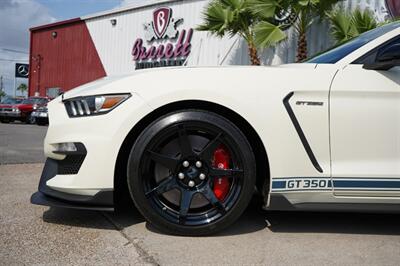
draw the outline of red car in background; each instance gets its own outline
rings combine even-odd
[[[0,123],[6,123],[13,122],[17,120],[30,124],[35,122],[35,117],[31,116],[32,112],[42,106],[46,106],[50,99],[46,97],[30,97],[26,99],[19,103],[9,104],[6,101],[4,104],[0,104]]]

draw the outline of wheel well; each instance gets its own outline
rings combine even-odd
[[[252,126],[240,115],[228,108],[214,103],[203,101],[194,101],[185,101],[175,102],[161,107],[153,111],[137,123],[128,134],[120,148],[115,168],[114,181],[114,185],[115,191],[114,196],[115,206],[123,205],[127,202],[131,202],[128,189],[126,175],[127,177],[127,167],[128,159],[131,149],[140,133],[152,122],[159,117],[167,113],[187,109],[197,109],[214,112],[227,118],[239,128],[246,136],[254,152],[256,158],[256,162],[257,182],[256,180],[257,189],[265,197],[268,192],[270,179],[269,162],[265,148],[259,136]]]

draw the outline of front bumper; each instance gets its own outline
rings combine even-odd
[[[134,94],[128,100],[109,113],[104,115],[75,118],[70,118],[60,97],[48,103],[49,113],[49,125],[44,143],[45,155],[48,159],[45,166],[39,187],[39,191],[32,196],[32,203],[42,205],[76,208],[111,210],[113,205],[112,196],[114,189],[115,166],[120,149],[133,126],[139,121],[152,110],[144,102],[140,96]],[[76,162],[80,158],[73,158],[68,155],[56,152],[57,143],[81,143],[85,150],[85,159],[79,162],[79,169],[68,165]]]
[[[43,118],[48,119],[48,113],[46,112],[41,112],[33,111],[31,114],[32,117],[39,118]]]
[[[47,181],[59,174],[65,172],[65,165],[59,163],[69,159],[66,159],[59,161],[51,159],[47,159],[43,170],[39,185],[38,191],[31,196],[31,203],[34,204],[47,206],[80,209],[86,209],[106,211],[113,211],[113,190],[100,191],[91,196],[71,194],[55,190],[46,185]],[[75,167],[71,163],[69,166],[70,171]]]
[[[20,118],[22,117],[22,113],[20,112],[4,111],[0,111],[0,117],[5,118]]]

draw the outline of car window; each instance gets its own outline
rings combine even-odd
[[[24,100],[23,99],[22,104],[33,104],[34,102],[35,101],[31,98],[29,98]]]
[[[399,27],[400,27],[400,22],[395,22],[380,27],[364,33],[357,37],[339,46],[329,50],[306,61],[306,63],[334,64],[354,51],[360,48],[368,43],[385,34]]]
[[[354,61],[352,64],[371,64],[376,62],[376,58],[379,53],[384,50],[391,46],[396,44],[400,44],[400,37],[395,37],[395,38],[378,47],[370,52]],[[400,54],[400,47],[398,53]]]
[[[8,98],[6,99],[1,103],[6,104],[15,104],[16,102],[16,100],[11,98]]]
[[[30,98],[23,100],[22,104],[44,104],[48,102],[49,101],[45,98]]]
[[[35,104],[43,104],[47,103],[47,99],[43,98],[36,98],[35,100]]]

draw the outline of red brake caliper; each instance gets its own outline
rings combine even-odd
[[[229,169],[230,155],[223,145],[221,145],[214,151],[213,160],[213,167],[216,167],[222,169]],[[214,179],[214,193],[218,199],[220,201],[224,200],[228,193],[229,192],[230,184],[228,177],[224,176],[220,177],[218,177]]]

